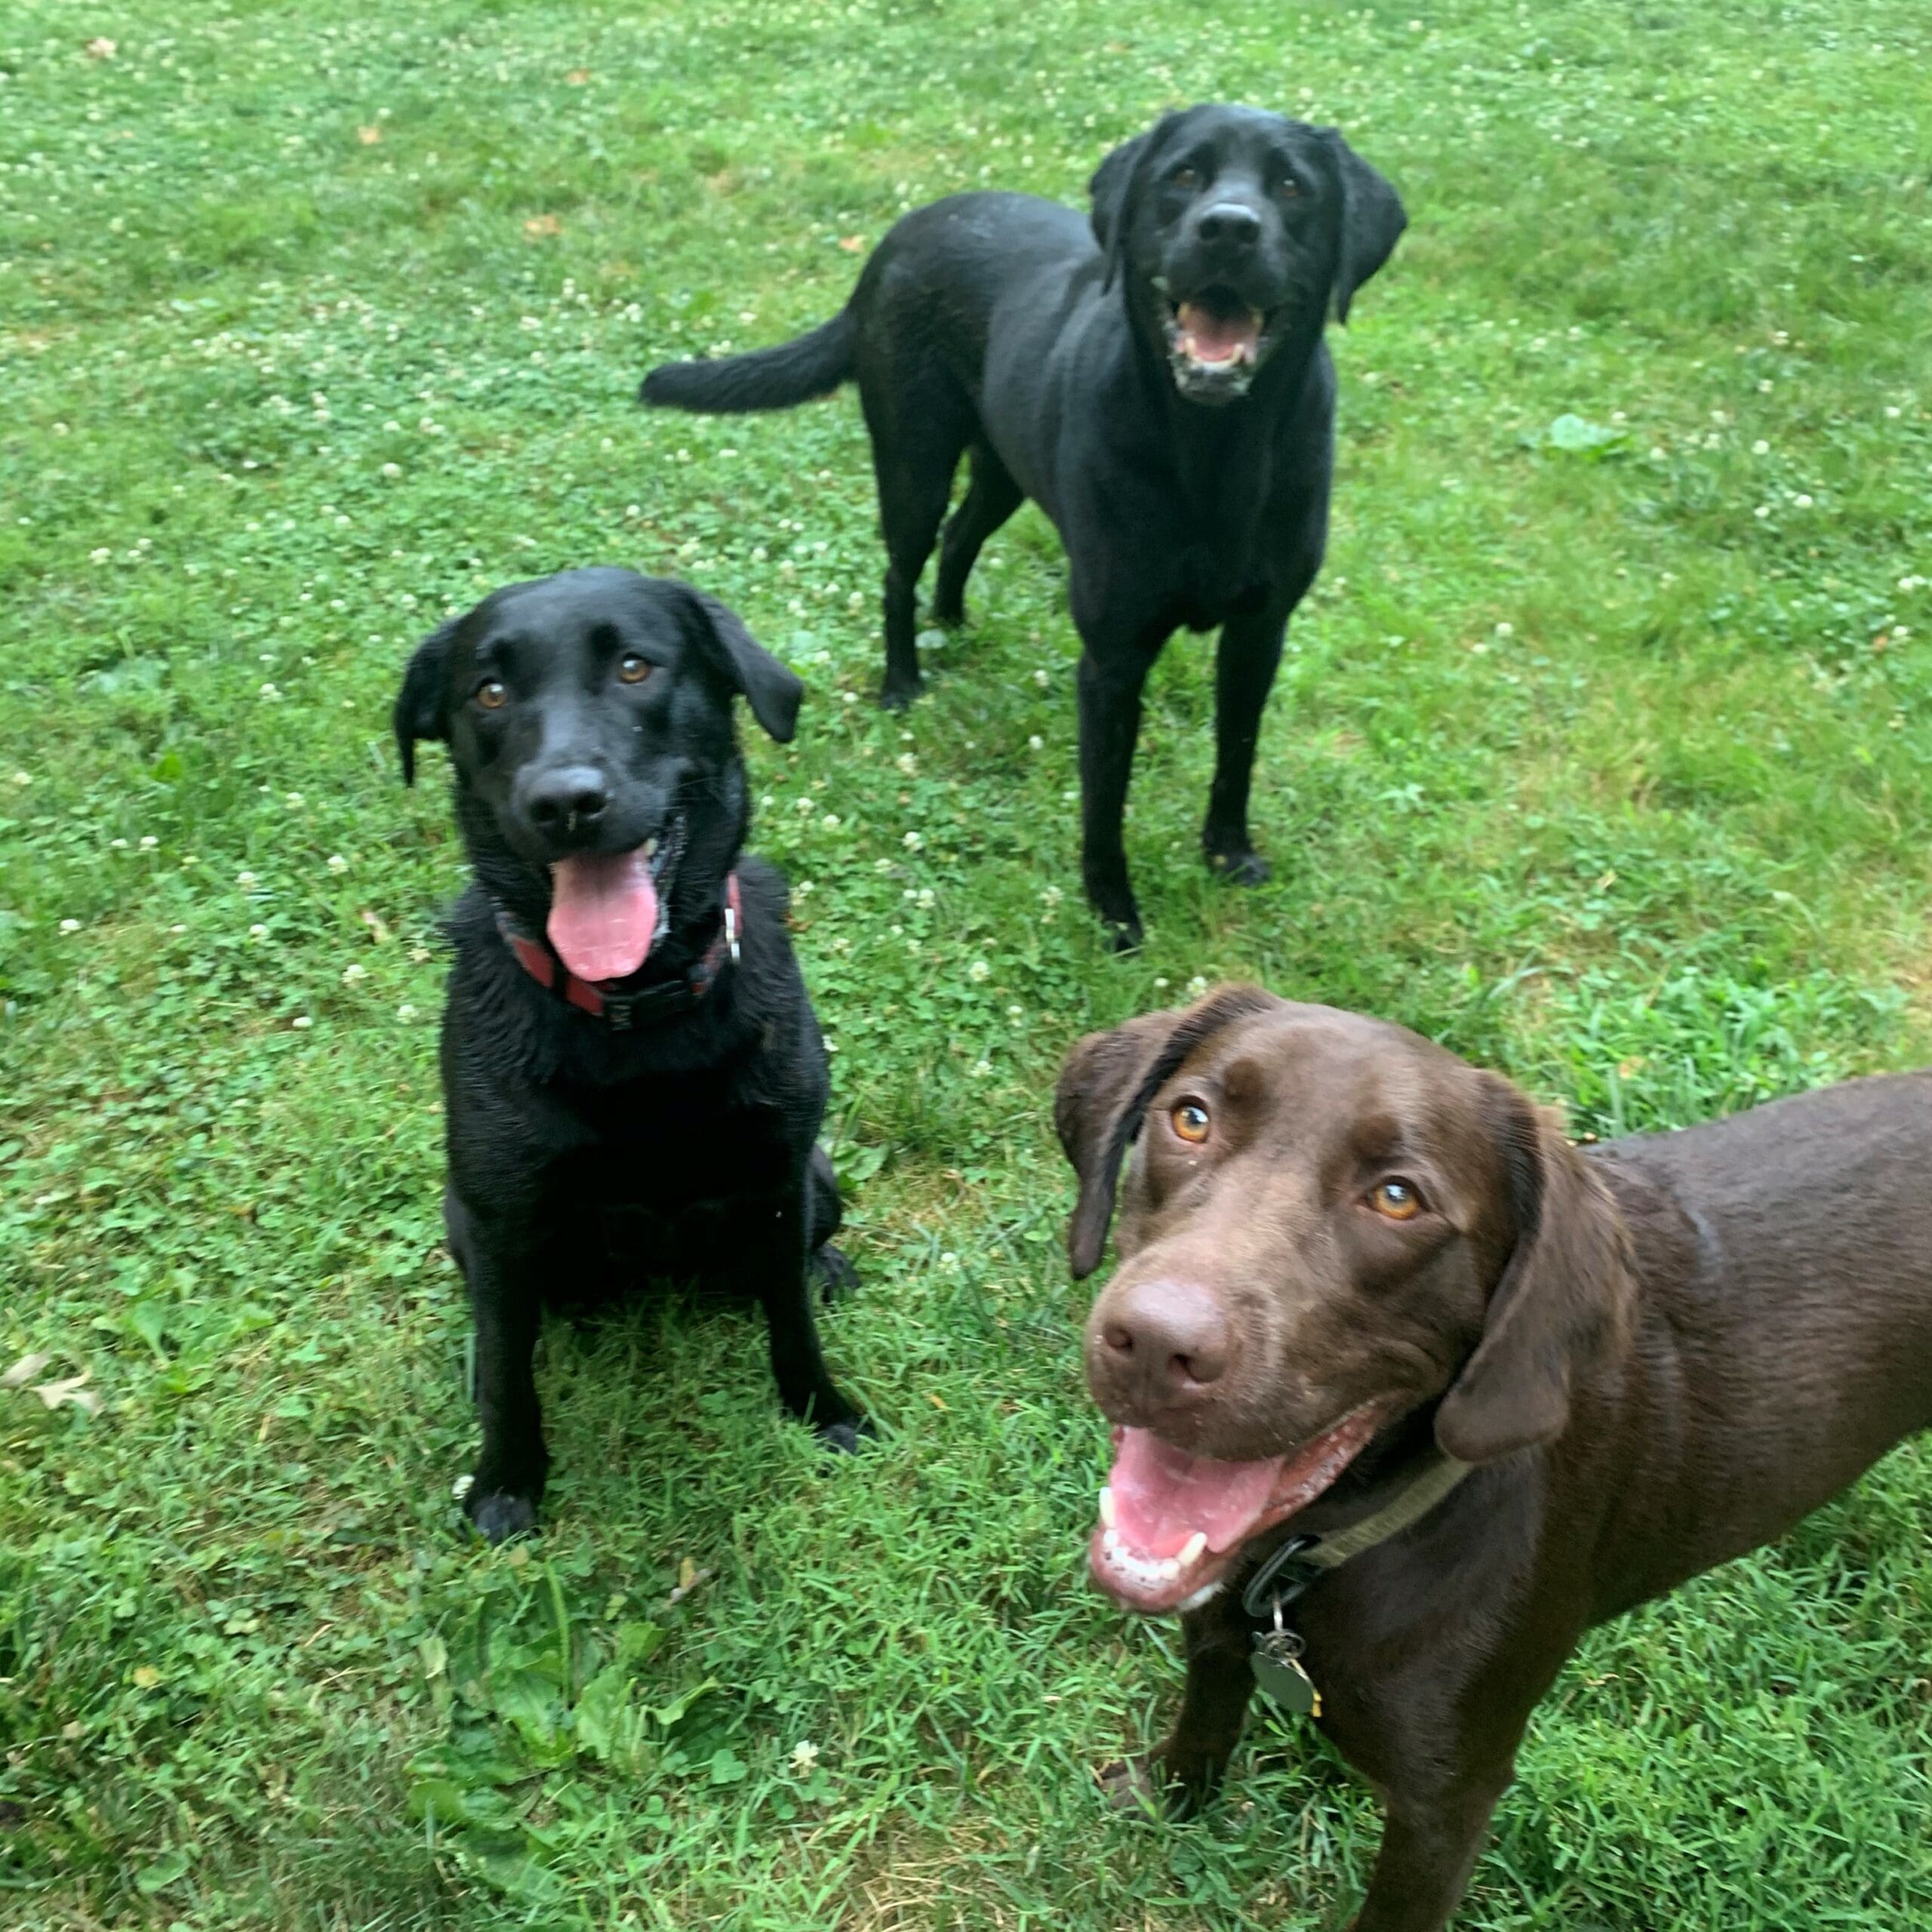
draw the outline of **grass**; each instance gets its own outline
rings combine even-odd
[[[1932,198],[1924,156],[1924,11],[1915,0],[1204,10],[1161,0],[0,5],[0,1367],[31,1352],[73,1403],[0,1389],[0,1925],[38,1927],[1333,1927],[1376,1838],[1372,1807],[1307,1730],[1263,1723],[1226,1800],[1186,1826],[1109,1820],[1091,1768],[1153,1730],[1177,1683],[1171,1628],[1124,1620],[1081,1581],[1103,1432],[1081,1397],[1045,1097],[1066,1044],[1223,974],[1401,1019],[1568,1106],[1578,1131],[1690,1120],[1926,1051],[1932,968]],[[459,1284],[438,1244],[437,921],[460,875],[438,755],[405,794],[386,744],[386,708],[414,640],[487,587],[565,563],[680,572],[740,608],[810,685],[796,748],[753,747],[759,843],[798,882],[798,946],[836,1048],[832,1132],[851,1195],[862,1294],[828,1324],[835,1362],[883,1422],[872,1454],[833,1467],[780,1420],[749,1320],[672,1305],[552,1330],[542,1361],[557,1478],[540,1540],[496,1554],[460,1533],[450,1480],[473,1445]],[[1078,906],[1063,570],[1030,510],[993,543],[929,697],[903,719],[877,713],[875,536],[865,442],[850,396],[791,416],[721,422],[641,416],[629,399],[651,362],[822,319],[901,209],[982,181],[1077,198],[1098,155],[1167,103],[1248,98],[1341,125],[1401,185],[1414,224],[1338,343],[1343,440],[1327,574],[1295,626],[1267,721],[1257,828],[1277,881],[1248,895],[1217,888],[1195,851],[1210,756],[1209,660],[1171,648],[1154,682],[1129,823],[1151,943],[1116,961]],[[1503,1929],[1920,1927],[1932,1919],[1932,1453],[1894,1456],[1774,1552],[1730,1567],[1592,1639],[1536,1724],[1459,1924]]]

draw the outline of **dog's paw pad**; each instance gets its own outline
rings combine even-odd
[[[530,1498],[499,1490],[468,1502],[469,1512],[476,1531],[493,1546],[534,1531],[537,1524],[537,1506]]]

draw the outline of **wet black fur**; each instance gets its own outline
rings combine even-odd
[[[817,1139],[829,1091],[824,1044],[786,929],[786,888],[775,868],[740,854],[749,815],[731,709],[740,694],[773,736],[790,738],[801,690],[795,677],[758,648],[732,613],[683,586],[618,570],[584,570],[501,589],[418,647],[396,703],[395,728],[406,776],[419,739],[450,743],[457,816],[475,876],[449,921],[454,952],[441,1048],[448,1161],[445,1220],[472,1302],[483,1447],[466,1504],[479,1531],[495,1541],[533,1527],[548,1467],[531,1361],[544,1304],[655,1278],[696,1281],[758,1300],[768,1315],[773,1369],[786,1407],[837,1447],[854,1447],[863,1421],[831,1381],[820,1357],[808,1286],[814,1273],[842,1279],[837,1183]],[[736,866],[743,899],[741,957],[694,1009],[622,1032],[565,1004],[522,969],[498,933],[492,898],[540,934],[549,907],[548,860],[563,849],[629,850],[680,813],[689,837],[668,891],[669,928],[630,986],[674,977],[706,952],[720,929],[724,878]],[[520,804],[519,781],[563,758],[600,771],[609,782],[608,828],[555,850]],[[508,703],[485,714],[472,696],[486,671],[509,686]],[[628,651],[651,665],[640,689],[617,685],[612,666]]]
[[[642,388],[646,402],[721,412],[789,407],[857,380],[872,441],[888,562],[884,598],[886,705],[906,704],[919,692],[914,590],[937,537],[940,555],[932,614],[944,624],[961,620],[964,584],[983,542],[1030,496],[1057,526],[1070,559],[1072,612],[1084,648],[1078,672],[1083,876],[1090,901],[1126,945],[1141,934],[1122,841],[1124,810],[1147,672],[1174,629],[1222,628],[1217,669],[1217,761],[1202,838],[1210,864],[1244,884],[1269,875],[1247,828],[1253,755],[1289,615],[1313,580],[1324,554],[1333,458],[1334,372],[1321,332],[1391,251],[1405,220],[1395,191],[1329,129],[1245,108],[1208,105],[1173,114],[1108,155],[1092,180],[1092,217],[1027,195],[983,192],[953,196],[904,216],[869,257],[847,308],[804,337],[753,354],[654,369]],[[1171,300],[1222,288],[1272,316],[1269,352],[1247,384],[1178,387],[1163,328]],[[939,535],[961,455],[971,454],[971,488]],[[1232,203],[1253,222],[1238,238],[1220,218]]]

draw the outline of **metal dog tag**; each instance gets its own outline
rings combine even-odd
[[[1293,1714],[1318,1718],[1322,1710],[1321,1695],[1299,1660],[1303,1646],[1301,1638],[1282,1627],[1278,1605],[1273,1631],[1254,1634],[1250,1665],[1258,1688],[1272,1703]]]

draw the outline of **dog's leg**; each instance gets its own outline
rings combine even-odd
[[[464,1500],[465,1509],[480,1533],[494,1543],[534,1528],[549,1461],[534,1377],[534,1353],[540,1324],[540,1305],[531,1243],[507,1241],[500,1229],[485,1226],[452,1194],[445,1197],[445,1217],[451,1245],[467,1281],[475,1331],[475,1386],[483,1439],[481,1455]]]
[[[1501,1767],[1444,1780],[1426,1788],[1398,1789],[1388,1793],[1386,1824],[1367,1896],[1351,1932],[1442,1932],[1466,1887],[1497,1803],[1514,1773],[1512,1763]]]
[[[767,1315],[773,1373],[783,1404],[793,1416],[809,1423],[827,1445],[842,1450],[854,1450],[866,1429],[863,1416],[844,1398],[833,1382],[823,1359],[807,1278],[808,1221],[804,1197],[808,1180],[801,1173],[798,1186],[758,1235],[744,1261]]]
[[[1124,847],[1124,813],[1141,715],[1144,681],[1159,645],[1152,649],[1099,654],[1089,645],[1078,666],[1079,760],[1081,786],[1083,881],[1089,901],[1110,931],[1117,951],[1137,949],[1144,935],[1128,874]]]
[[[1023,500],[1023,493],[989,445],[977,442],[971,449],[971,482],[964,500],[945,525],[932,613],[936,622],[952,626],[963,622],[964,586],[984,542],[1011,516]]]
[[[1250,1663],[1250,1626],[1238,1597],[1223,1589],[1200,1609],[1184,1614],[1181,1623],[1187,1660],[1182,1705],[1167,1739],[1144,1759],[1110,1767],[1102,1779],[1115,1804],[1127,1807],[1163,1800],[1171,1815],[1186,1817],[1212,1798],[1239,1737],[1254,1684]]]
[[[857,1271],[849,1258],[831,1241],[842,1222],[842,1209],[835,1170],[824,1149],[814,1143],[808,1168],[807,1201],[810,1218],[808,1245],[824,1300],[828,1305],[857,1286]]]
[[[1282,653],[1286,618],[1278,615],[1232,618],[1224,626],[1217,649],[1216,684],[1216,764],[1202,837],[1204,851],[1210,866],[1236,884],[1257,884],[1269,878],[1271,868],[1252,846],[1247,821],[1252,772],[1261,718]]]
[[[888,559],[882,595],[886,666],[879,700],[884,709],[899,709],[910,703],[923,689],[916,647],[916,586],[945,514],[954,470],[967,441],[968,425],[961,420],[963,404],[941,371],[884,385],[862,381],[862,399],[871,436],[882,532]]]

